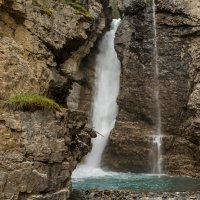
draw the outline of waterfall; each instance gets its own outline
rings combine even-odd
[[[116,100],[119,93],[120,79],[120,75],[121,67],[114,46],[114,42],[115,34],[120,23],[121,19],[113,19],[111,26],[111,30],[106,33],[99,44],[98,50],[99,51],[96,57],[95,74],[95,90],[93,106],[93,110],[92,121],[93,127],[96,132],[102,134],[97,136],[97,138],[93,139],[92,144],[93,142],[93,147],[91,152],[87,156],[83,165],[79,166],[75,172],[81,170],[82,172],[91,174],[92,170],[100,168],[101,158],[104,149],[107,143],[110,132],[114,127],[116,117],[118,112],[118,108]],[[100,136],[103,135],[104,137]]]
[[[152,142],[154,158],[153,159],[153,173],[160,174],[162,171],[162,155],[161,151],[162,139],[162,127],[161,116],[160,97],[160,87],[159,74],[158,57],[157,38],[157,32],[156,13],[156,9],[155,0],[152,0],[153,20],[154,41],[154,57],[155,75],[155,100],[157,116],[156,129],[156,133],[154,137],[153,138],[153,144]]]
[[[86,161],[86,165],[91,168],[96,168],[100,167],[101,158],[102,154],[107,142],[110,132],[114,128],[115,120],[117,115],[118,109],[117,102],[116,102],[119,91],[120,69],[121,69],[119,59],[118,61],[117,55],[114,48],[114,40],[116,31],[121,20],[114,19],[111,26],[111,30],[105,34],[99,46],[99,52],[97,56],[96,64],[95,69],[95,94],[93,108],[93,114],[92,121],[94,130],[103,135],[104,137],[98,135],[96,139],[93,140],[93,148],[91,153],[87,156]]]

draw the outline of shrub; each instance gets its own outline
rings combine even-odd
[[[33,110],[43,108],[51,109],[56,110],[60,110],[60,106],[53,100],[41,95],[37,94],[31,94],[29,95],[25,94],[23,95],[19,94],[21,95],[12,96],[6,101],[6,105],[10,108],[20,110]]]

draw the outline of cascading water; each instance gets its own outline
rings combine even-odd
[[[114,43],[115,33],[121,20],[113,20],[110,31],[106,33],[101,42],[99,48],[99,53],[97,57],[95,69],[96,70],[95,75],[96,79],[95,88],[96,93],[95,95],[93,107],[93,116],[92,121],[94,130],[103,135],[104,137],[99,136],[93,140],[93,149],[91,153],[87,156],[86,161],[86,165],[91,168],[96,168],[100,167],[100,163],[102,154],[107,142],[110,131],[114,128],[115,121],[117,114],[118,108],[116,100],[119,92],[120,68],[120,63],[117,57],[114,47]]]
[[[154,57],[155,75],[155,95],[157,118],[157,122],[156,133],[154,137],[153,138],[153,145],[152,143],[153,149],[153,169],[153,173],[160,174],[162,173],[162,155],[161,151],[162,139],[162,126],[161,117],[160,98],[160,94],[159,90],[160,90],[159,84],[160,86],[159,77],[158,56],[157,39],[157,32],[156,13],[156,9],[155,0],[152,0],[153,19],[153,23],[154,39]]]
[[[157,40],[156,22],[155,13],[155,4],[153,0],[154,38],[155,78],[155,100],[157,120],[156,132],[154,136],[152,145],[154,149],[154,156],[153,161],[154,165],[152,174],[117,173],[119,172],[105,171],[101,170],[100,163],[103,150],[106,144],[110,132],[114,125],[117,112],[117,107],[116,100],[119,90],[120,63],[119,63],[114,47],[114,41],[115,33],[120,22],[120,20],[114,20],[112,24],[112,30],[106,33],[99,45],[99,51],[96,62],[95,71],[95,91],[93,107],[93,116],[92,120],[94,128],[96,131],[104,135],[104,137],[99,136],[93,140],[93,151],[86,157],[85,162],[81,165],[73,172],[72,177],[73,188],[80,190],[89,190],[95,188],[101,190],[131,190],[143,193],[150,192],[164,192],[169,191],[173,192],[190,191],[197,191],[200,187],[200,183],[199,179],[194,179],[186,177],[173,177],[162,174],[162,153],[161,155],[162,132],[161,113],[159,95],[159,74],[158,63]]]
[[[93,108],[92,123],[95,131],[101,134],[96,137],[98,138],[93,139],[92,144],[93,142],[93,148],[91,152],[87,156],[84,163],[77,168],[73,174],[75,177],[79,173],[87,173],[87,172],[91,175],[92,171],[100,168],[101,157],[104,149],[107,143],[110,132],[114,127],[116,116],[117,116],[118,108],[116,100],[119,93],[120,77],[121,66],[114,48],[114,42],[115,34],[120,23],[121,19],[115,19],[112,21],[111,30],[106,33],[99,44],[99,52],[96,58],[95,75],[95,90]],[[100,136],[103,135],[104,137]]]

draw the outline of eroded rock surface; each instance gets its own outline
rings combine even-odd
[[[164,134],[162,150],[163,156],[163,170],[168,173],[182,175],[200,176],[200,168],[199,155],[200,151],[199,124],[199,74],[198,70],[199,66],[200,50],[200,2],[197,0],[166,1],[156,0],[156,7],[157,38],[158,52],[158,56],[160,101],[161,107],[162,133]],[[122,63],[121,90],[118,100],[119,108],[119,114],[115,128],[110,136],[110,140],[104,155],[103,164],[114,170],[140,172],[152,172],[152,145],[153,137],[156,133],[156,118],[157,118],[155,94],[155,74],[153,18],[152,0],[142,1],[133,0],[129,1],[118,0],[118,4],[123,18],[116,37],[116,48],[119,57]]]
[[[77,164],[81,159],[91,149],[91,137],[95,137],[95,135],[91,129],[86,127],[87,119],[84,113],[67,112],[65,109],[63,112],[56,112],[46,110],[42,111],[37,111],[33,113],[27,112],[6,111],[0,114],[1,119],[0,130],[1,135],[0,146],[0,199],[31,199],[53,199],[68,199],[71,189],[71,184],[70,177]]]
[[[90,51],[99,36],[103,33],[106,24],[103,5],[106,6],[106,1],[100,2],[95,0],[83,1],[79,1],[87,9],[87,13],[83,13],[63,0],[56,1],[52,0],[45,1],[41,0],[0,0],[0,105],[0,199],[5,200],[65,200],[69,198],[71,187],[71,174],[82,157],[88,153],[91,149],[91,138],[96,136],[88,126],[88,121],[86,117],[86,113],[76,109],[76,112],[69,111],[70,107],[70,97],[73,102],[75,100],[70,96],[75,96],[76,102],[80,97],[81,90],[76,90],[75,94],[71,94],[75,87],[81,88],[83,84],[80,74],[80,64],[82,60]],[[47,110],[20,111],[18,110],[12,111],[3,106],[8,97],[21,93],[22,94],[31,94],[36,93],[46,95],[53,99],[63,107],[59,112]]]

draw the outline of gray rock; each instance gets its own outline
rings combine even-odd
[[[157,0],[156,5],[157,39],[158,53],[159,82],[162,128],[162,132],[165,136],[163,140],[162,151],[164,172],[179,175],[200,176],[199,144],[199,125],[198,121],[199,117],[199,70],[200,40],[199,36],[200,28],[200,23],[199,0],[193,0],[189,2],[185,0],[179,1]],[[121,88],[120,94],[118,98],[119,109],[119,113],[115,127],[110,136],[109,142],[105,151],[102,165],[114,170],[122,171],[143,172],[152,172],[152,160],[150,155],[152,154],[152,135],[156,135],[156,124],[157,118],[155,101],[155,68],[154,55],[153,51],[154,47],[153,17],[152,12],[152,1],[119,0],[118,4],[123,17],[122,22],[117,32],[115,44],[118,56],[122,63]]]

